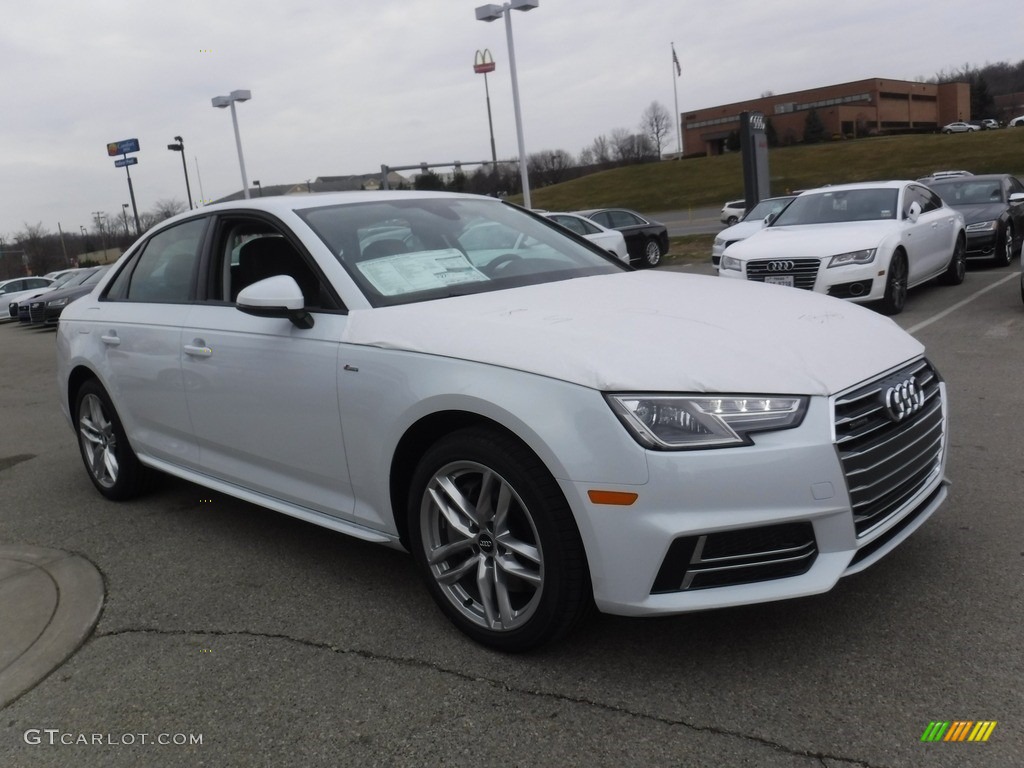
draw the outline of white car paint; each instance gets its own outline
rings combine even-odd
[[[797,286],[801,278],[795,275],[802,265],[794,265],[794,260],[803,260],[809,289],[861,303],[880,301],[885,295],[891,259],[896,251],[905,254],[909,273],[907,286],[914,287],[943,274],[949,265],[958,241],[965,238],[964,217],[919,183],[907,181],[890,181],[831,186],[804,192],[768,227],[725,249],[719,275],[726,278],[747,279]],[[817,204],[839,206],[846,195],[855,206],[853,195],[883,195],[893,194],[894,204],[866,211],[864,220],[834,221],[823,223],[787,224],[801,212]],[[863,263],[835,264],[839,255],[874,251],[874,257]],[[929,210],[922,211],[917,199],[928,200]]]
[[[624,235],[620,231],[607,228],[596,222],[574,213],[564,212],[544,212],[542,215],[564,226],[612,254],[621,261],[627,264],[629,263],[629,256]]]
[[[368,541],[404,545],[396,494],[405,491],[398,454],[406,437],[430,423],[433,440],[467,419],[517,436],[555,481],[582,539],[594,599],[600,610],[625,615],[667,614],[820,593],[887,554],[927,519],[945,499],[946,386],[929,373],[932,449],[923,475],[897,505],[869,526],[855,527],[850,487],[836,444],[836,412],[845,395],[878,381],[882,390],[915,386],[907,366],[925,366],[922,345],[885,317],[826,297],[678,273],[626,271],[557,233],[498,201],[438,193],[364,192],[253,200],[204,207],[163,222],[124,255],[92,294],[67,306],[56,334],[61,407],[74,428],[75,388],[90,377],[109,393],[133,450],[144,465]],[[309,212],[354,203],[424,205],[440,200],[455,207],[464,201],[524,227],[524,233],[599,265],[600,274],[387,306],[361,289],[359,264],[344,266],[336,240],[320,238],[306,222]],[[158,249],[142,245],[208,218],[258,212],[301,247],[347,310],[321,310],[305,301],[293,277],[274,276],[243,288],[237,302],[306,312],[313,325],[279,316],[254,316],[226,300],[162,301],[103,298],[126,281],[138,258]],[[807,406],[799,425],[760,433],[743,445],[715,449],[655,450],[645,447],[610,405],[614,394],[707,394],[717,400],[764,404],[794,396]],[[698,589],[677,582],[669,562],[674,541],[716,541],[735,530],[800,525],[814,543],[801,573]],[[380,263],[419,270],[427,259],[458,260],[459,253],[436,250]],[[627,507],[598,499],[594,490],[632,497]],[[916,415],[886,429],[917,429]]]
[[[760,201],[746,216],[743,220],[719,232],[714,239],[712,247],[712,264],[717,271],[721,257],[726,248],[734,243],[745,239],[759,231],[766,225],[766,220],[768,216],[774,217],[794,196],[781,196]]]

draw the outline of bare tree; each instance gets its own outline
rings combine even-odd
[[[589,150],[592,162],[596,164],[609,163],[612,159],[612,149],[608,137],[603,134],[595,137],[590,146]]]
[[[642,114],[640,125],[641,132],[650,140],[656,150],[657,156],[661,157],[663,147],[673,128],[673,121],[670,113],[662,104],[656,101],[652,101]]]
[[[611,131],[610,140],[613,159],[625,163],[637,163],[654,156],[654,147],[645,135],[633,133],[624,128],[618,128]]]
[[[542,185],[557,184],[565,179],[567,170],[573,166],[573,156],[564,150],[544,150],[528,156],[528,170],[532,178]]]
[[[176,199],[161,199],[154,204],[153,208],[139,216],[141,227],[144,232],[159,223],[173,216],[186,210],[187,207],[185,203]]]

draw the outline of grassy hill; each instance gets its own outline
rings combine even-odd
[[[1014,128],[965,134],[882,137],[771,149],[768,155],[772,194],[824,185],[867,180],[917,178],[939,169],[965,169],[977,173],[1009,172],[1024,179],[1024,129]],[[551,210],[572,210],[608,206],[623,206],[650,213],[704,206],[719,206],[725,201],[743,196],[742,169],[739,152],[726,155],[625,167],[588,176],[570,182],[532,190],[533,207]]]

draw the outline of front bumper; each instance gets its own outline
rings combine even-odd
[[[742,270],[719,269],[719,276],[742,279],[810,290],[859,303],[866,303],[880,300],[884,297],[887,268],[876,260],[868,264],[858,265],[847,265],[829,269],[827,265],[827,259],[813,258],[798,258],[794,259],[760,259],[743,262]]]
[[[989,230],[980,232],[967,232],[966,257],[969,259],[990,259],[994,257],[998,241],[998,234],[996,231]]]
[[[922,439],[911,431],[928,428],[931,444],[922,464],[905,472],[913,487],[889,498],[877,514],[854,513],[866,503],[863,481],[851,479],[864,469],[851,469],[849,454],[837,445],[837,398],[814,398],[800,428],[756,436],[755,445],[718,450],[683,452],[646,452],[651,478],[647,484],[618,490],[633,490],[639,497],[633,506],[605,506],[591,503],[586,494],[595,484],[563,482],[563,489],[575,509],[590,562],[595,600],[601,611],[623,615],[670,614],[794,598],[829,591],[843,576],[862,571],[889,553],[930,517],[946,499],[945,459],[947,450],[945,388],[934,376],[932,409],[902,436],[899,456]],[[904,380],[904,370],[878,381]],[[881,464],[893,467],[894,456],[885,456]]]

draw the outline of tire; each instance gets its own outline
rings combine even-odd
[[[955,286],[963,283],[966,273],[966,251],[965,238],[958,235],[950,261],[946,269],[941,278],[941,282],[945,285]]]
[[[100,493],[110,500],[125,500],[136,496],[143,491],[151,478],[151,471],[142,465],[131,447],[119,418],[106,391],[94,378],[85,382],[78,390],[75,400],[75,424],[80,450],[89,478]]]
[[[661,248],[656,239],[653,238],[646,241],[644,247],[643,262],[643,266],[652,268],[657,267],[660,263],[662,256]]]
[[[410,548],[435,602],[459,630],[483,645],[506,652],[523,652],[564,636],[584,618],[592,606],[592,593],[584,549],[574,518],[556,482],[535,454],[513,436],[491,429],[473,426],[442,438],[425,452],[412,477],[407,514]]]
[[[948,135],[952,133],[952,130],[946,130],[942,132]]]
[[[1002,235],[997,244],[993,260],[994,266],[1006,266],[1011,263],[1015,252],[1014,243],[1014,235],[1012,223],[1008,222],[1003,229]]]
[[[729,216],[727,220],[727,226],[732,226],[738,223],[739,219],[735,216]]]
[[[901,313],[906,303],[907,291],[908,268],[905,255],[901,250],[892,255],[887,273],[885,291],[880,306],[882,313],[888,315],[895,315]]]

